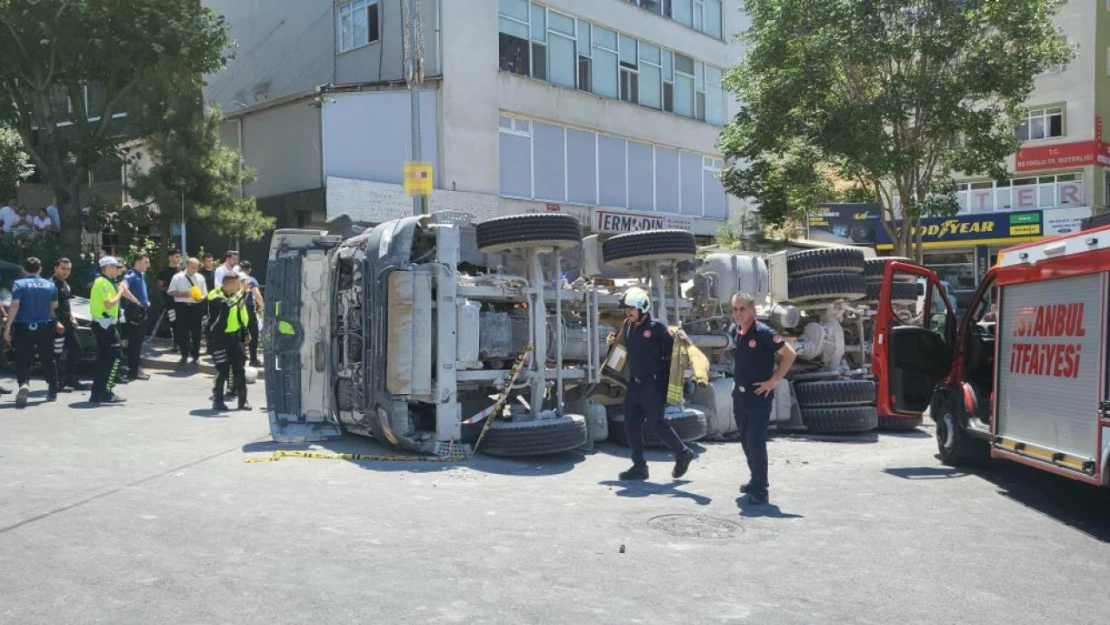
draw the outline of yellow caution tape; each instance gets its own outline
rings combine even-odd
[[[389,455],[341,453],[303,451],[290,451],[278,450],[268,456],[245,458],[244,462],[253,463],[276,462],[283,458],[304,458],[355,461],[412,462],[450,463],[462,462],[468,459],[463,453],[444,456]],[[470,423],[479,417],[483,418],[492,414],[507,401],[511,387],[529,354],[535,348],[530,344],[526,344],[524,352],[517,358],[508,376],[506,387],[491,407],[463,423]],[[493,418],[488,418],[485,423],[475,444],[473,452],[477,452],[491,425]]]

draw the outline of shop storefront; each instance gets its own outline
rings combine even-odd
[[[938,274],[941,280],[947,283],[956,296],[958,306],[961,310],[967,305],[986,272],[995,262],[999,251],[1016,244],[1080,230],[1082,220],[1092,214],[1089,206],[1039,210],[1005,211],[923,219],[921,225],[923,263]],[[880,221],[878,206],[866,204],[828,205],[821,214],[810,219],[808,236],[813,239],[841,243],[873,246],[879,255],[893,254],[892,240]]]

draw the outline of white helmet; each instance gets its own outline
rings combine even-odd
[[[632,287],[625,292],[621,297],[619,301],[619,307],[622,309],[637,309],[643,313],[649,313],[650,301],[648,293],[640,287]]]

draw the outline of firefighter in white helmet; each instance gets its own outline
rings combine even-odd
[[[629,373],[628,384],[624,407],[626,429],[633,466],[618,476],[622,480],[646,480],[650,476],[644,456],[644,432],[645,424],[649,433],[654,431],[676,456],[676,462],[672,474],[674,478],[682,477],[696,455],[664,420],[671,356],[675,339],[664,324],[651,318],[649,296],[642,288],[634,287],[627,290],[620,299],[620,308],[624,310],[626,318],[622,328],[624,344],[627,350]]]

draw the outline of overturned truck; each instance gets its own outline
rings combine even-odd
[[[562,277],[562,251],[582,245],[581,225],[574,217],[562,214],[529,214],[504,217],[476,224],[465,214],[440,212],[388,222],[348,239],[308,230],[277,230],[273,236],[268,269],[265,370],[268,409],[273,439],[285,442],[320,440],[347,431],[371,436],[399,448],[440,455],[469,454],[490,417],[480,448],[487,454],[510,456],[551,454],[578,448],[590,442],[585,415],[566,410],[563,392],[599,381],[601,345],[612,328],[598,327],[594,292],[584,283],[569,285]],[[593,419],[603,433],[605,425],[603,413]]]
[[[697,259],[693,235],[680,229],[621,234],[602,242],[591,236],[584,241],[585,269],[592,278],[619,271],[652,294],[653,316],[679,331],[710,360],[709,377],[697,384],[690,374],[681,400],[668,407],[665,418],[684,441],[725,438],[736,431],[732,403],[735,326],[731,318],[730,300],[735,293],[744,292],[755,298],[759,318],[788,338],[799,357],[775,394],[772,428],[820,433],[853,433],[876,429],[909,429],[921,424],[921,413],[898,399],[902,390],[877,374],[889,369],[884,334],[898,325],[921,323],[926,302],[923,289],[929,270],[906,264],[906,259],[866,257],[860,248],[832,247],[791,253],[781,252],[764,256],[739,252],[714,252]],[[618,372],[622,354],[610,350],[592,401],[605,406],[613,441],[623,443],[623,380]],[[618,295],[629,283],[607,290],[599,280],[596,288],[602,322],[615,322]],[[884,269],[895,260],[910,271],[895,273],[892,279],[884,280]],[[646,444],[661,444],[656,436]]]

